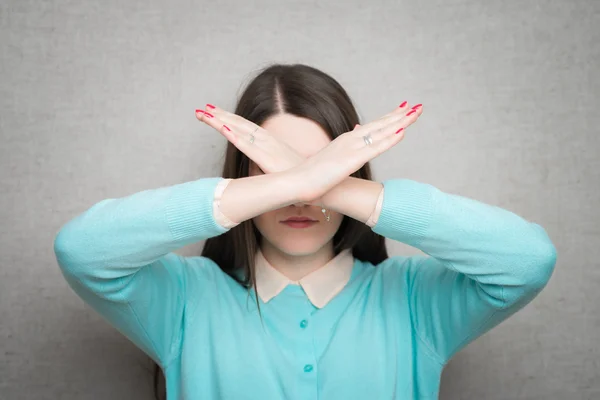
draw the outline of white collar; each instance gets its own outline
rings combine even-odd
[[[260,249],[256,253],[255,264],[257,291],[262,300],[266,303],[281,292],[288,284],[293,284],[300,285],[313,305],[319,308],[323,307],[343,289],[351,277],[354,261],[351,249],[346,249],[341,252],[322,267],[314,271],[297,281],[292,281],[272,266],[265,258]]]

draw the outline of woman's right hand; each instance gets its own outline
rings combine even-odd
[[[298,182],[302,185],[301,202],[310,202],[322,196],[368,162],[397,144],[404,138],[405,129],[416,121],[422,113],[422,105],[416,105],[409,111],[403,108],[398,108],[392,112],[376,120],[356,128],[339,136],[320,151],[292,170],[298,178]],[[371,134],[372,142],[369,146],[364,141],[363,136]]]

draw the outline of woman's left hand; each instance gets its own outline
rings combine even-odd
[[[277,138],[268,131],[256,124],[238,115],[229,112],[221,108],[207,105],[207,110],[196,110],[196,117],[201,121],[214,128],[220,133],[230,142],[252,160],[266,173],[271,173],[284,171],[303,163],[305,159],[284,142]],[[250,134],[253,134],[255,138],[253,143],[249,142]]]
[[[240,116],[215,106],[207,105],[207,110],[196,110],[196,117],[201,121],[214,128],[236,147],[252,160],[266,173],[285,171],[303,163],[305,159],[292,148],[266,130],[254,123]],[[324,206],[322,199],[318,198],[305,204]],[[249,139],[252,132],[255,138],[254,142],[250,143]]]

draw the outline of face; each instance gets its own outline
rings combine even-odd
[[[283,253],[296,256],[312,254],[333,245],[333,237],[337,231],[343,219],[343,215],[328,209],[331,221],[327,222],[319,206],[296,204],[264,213],[253,218],[253,222],[263,237],[263,246],[271,246]],[[325,131],[313,121],[288,114],[280,114],[270,118],[261,125],[272,134],[285,142],[305,158],[315,154],[329,144],[331,140]],[[293,228],[281,222],[292,216],[303,216],[319,221],[304,228]],[[264,172],[251,160],[249,172],[250,176],[258,175]]]

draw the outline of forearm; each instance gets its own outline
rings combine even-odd
[[[519,298],[521,287],[539,287],[547,277],[554,264],[554,249],[543,228],[526,220],[511,212],[467,198],[442,192],[432,186],[412,181],[399,179],[388,181],[381,216],[382,220],[375,229],[376,233],[418,248],[427,254],[437,258],[468,276],[477,276],[477,281],[483,284],[488,283],[497,287],[513,285],[504,289],[504,298]],[[326,207],[365,223],[375,208],[380,192],[384,189],[382,183],[352,177],[348,177],[322,197]],[[507,272],[518,258],[523,266],[529,261],[532,265]],[[481,269],[480,265],[487,265],[487,269]],[[522,281],[518,286],[516,280]]]
[[[168,186],[140,191],[120,198],[109,198],[98,202],[66,223],[56,235],[54,246],[59,264],[72,273],[85,271],[88,275],[92,273],[115,277],[128,275],[168,253],[188,244],[222,234],[226,230],[214,222],[212,215],[212,200],[215,187],[222,178],[210,177]]]
[[[291,170],[284,172],[280,172],[234,179],[226,187],[221,197],[219,209],[229,219],[238,223],[252,218],[263,213],[300,202],[300,182],[296,177],[296,173]]]
[[[138,192],[125,197],[100,201],[64,225],[55,238],[55,250],[60,264],[66,269],[77,270],[90,268],[100,270],[114,267],[121,274],[128,274],[168,253],[186,245],[222,234],[227,230],[214,220],[212,207],[214,190],[221,178],[204,178],[193,181]],[[232,220],[242,221],[268,211],[296,203],[300,184],[293,171],[233,179],[223,193],[221,200],[221,211]]]
[[[541,226],[531,222],[508,210],[455,194],[446,193],[431,185],[406,179],[392,179],[384,182],[385,192],[381,214],[378,223],[373,229],[375,233],[412,246],[437,260],[448,269],[465,276],[476,282],[479,287],[476,295],[498,307],[506,307],[544,287],[554,268],[556,251],[546,232]]]
[[[380,193],[383,188],[382,184],[378,182],[354,177],[348,177],[323,196],[322,200],[326,208],[331,210],[348,216],[361,222],[366,223],[369,217],[375,208]]]

